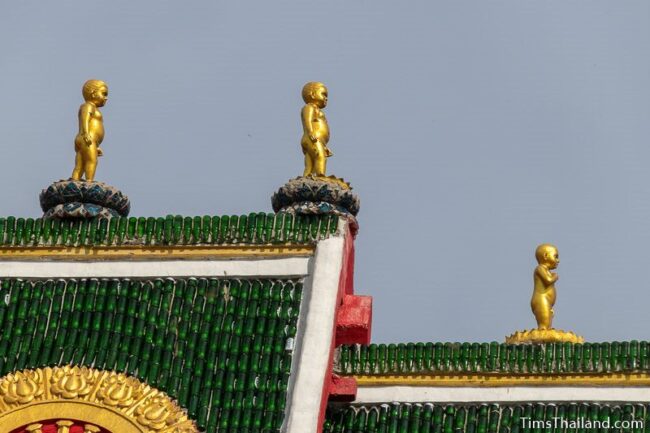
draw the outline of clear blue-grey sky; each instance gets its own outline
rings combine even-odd
[[[328,1],[130,1],[11,2],[0,5],[0,215],[39,216],[38,192],[52,181],[69,176],[73,163],[73,143],[82,82],[93,77],[108,81],[111,99],[103,110],[107,132],[97,178],[118,187],[130,196],[134,216],[227,214],[269,211],[272,191],[302,171],[300,111],[300,88],[305,81],[320,80],[330,87],[330,104],[326,110],[332,132],[330,171],[350,181],[362,199],[357,247],[356,292],[374,296],[374,340],[378,342],[435,341],[501,341],[507,333],[535,325],[529,309],[535,246],[543,241],[557,244],[561,253],[555,327],[576,331],[592,341],[650,338],[647,315],[650,297],[650,2],[644,1]]]

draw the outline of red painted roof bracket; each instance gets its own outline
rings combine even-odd
[[[350,402],[356,400],[357,386],[356,380],[352,377],[342,377],[335,374],[332,374],[329,391],[330,397],[330,401],[343,402]]]
[[[350,295],[343,295],[342,304],[339,308],[337,314],[336,339],[336,346],[347,344],[369,344],[371,335],[372,311],[372,297],[368,296]]]

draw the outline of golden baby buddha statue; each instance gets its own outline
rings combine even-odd
[[[118,189],[105,183],[96,181],[95,176],[98,159],[103,153],[100,147],[105,133],[102,114],[99,108],[106,104],[108,97],[108,86],[102,80],[88,80],[83,84],[82,93],[85,102],[79,107],[78,120],[79,129],[74,141],[75,157],[75,166],[70,179],[56,181],[41,191],[39,198],[44,218],[64,219],[125,217],[130,213],[130,202],[127,196]]]
[[[305,157],[305,167],[303,176],[326,176],[326,168],[327,158],[333,155],[331,151],[327,146],[330,136],[329,128],[326,117],[322,110],[327,106],[328,98],[328,91],[324,84],[319,82],[307,82],[302,89],[302,95],[305,105],[301,111],[301,117],[303,128],[303,133],[301,141],[302,150]]]
[[[560,263],[558,249],[552,244],[541,244],[536,248],[535,255],[538,265],[533,272],[533,294],[531,300],[531,308],[537,323],[537,329],[518,331],[506,338],[506,343],[535,343],[562,342],[583,343],[585,339],[572,332],[568,332],[551,328],[554,315],[554,306],[556,299],[556,291],[555,284],[558,279],[557,273],[553,272]]]
[[[352,190],[351,185],[344,180],[332,175],[327,175],[327,159],[333,155],[328,145],[330,138],[330,131],[326,116],[323,110],[328,104],[328,89],[322,82],[307,82],[302,89],[302,98],[305,104],[301,110],[302,135],[300,141],[302,153],[304,157],[304,170],[302,176],[289,180],[271,198],[273,208],[275,212],[281,212],[307,215],[334,214],[342,216],[350,220],[353,234],[358,226],[355,218],[359,211],[360,205],[359,197]]]
[[[78,115],[79,121],[79,131],[75,138],[74,144],[76,153],[75,164],[71,179],[79,181],[83,177],[89,182],[94,180],[97,164],[98,157],[104,155],[100,146],[104,137],[104,132],[103,117],[99,107],[103,107],[107,101],[108,95],[108,88],[105,82],[98,80],[89,80],[83,85],[82,94],[85,101],[80,107]]]
[[[534,285],[533,294],[531,300],[531,308],[537,321],[538,329],[543,330],[551,329],[554,312],[553,307],[556,300],[556,294],[555,283],[558,279],[557,273],[551,272],[559,265],[559,255],[556,247],[549,244],[543,244],[537,247],[535,255],[538,265],[534,272]]]

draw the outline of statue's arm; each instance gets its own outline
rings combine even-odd
[[[304,133],[309,137],[312,142],[316,141],[314,134],[313,135],[312,122],[314,117],[315,109],[311,104],[306,104],[303,108],[301,112],[301,116],[303,127]]]
[[[549,270],[542,266],[538,266],[536,269],[536,272],[540,277],[545,284],[548,285],[555,283],[558,279],[558,275],[555,273],[550,272]]]
[[[88,104],[82,104],[79,110],[79,133],[84,139],[89,145],[90,143],[89,125],[93,110],[93,108]]]

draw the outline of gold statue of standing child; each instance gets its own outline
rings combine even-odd
[[[537,247],[535,254],[538,265],[535,269],[534,274],[534,288],[531,303],[531,308],[537,321],[538,329],[543,330],[551,329],[554,312],[553,307],[556,300],[556,294],[555,283],[558,279],[557,273],[552,272],[559,264],[559,255],[556,247],[549,244],[542,244]]]
[[[310,82],[305,84],[302,90],[302,96],[306,105],[302,108],[301,115],[303,130],[303,135],[301,141],[302,150],[305,157],[305,167],[303,176],[326,176],[326,159],[334,154],[331,151],[327,146],[330,136],[329,128],[326,117],[322,110],[327,105],[328,97],[328,91],[324,84],[319,82]]]
[[[558,279],[557,273],[553,272],[560,263],[558,249],[550,244],[541,244],[536,248],[535,257],[538,263],[533,275],[534,287],[530,304],[537,323],[537,328],[529,330],[517,331],[506,338],[506,343],[513,344],[538,344],[554,342],[584,343],[584,338],[572,332],[552,328],[552,323],[554,316],[554,305],[556,301],[556,291],[555,284]]]
[[[85,101],[80,107],[78,115],[79,121],[79,131],[75,138],[74,142],[76,155],[74,168],[71,179],[78,181],[85,177],[85,181],[94,181],[98,157],[104,155],[100,146],[104,138],[104,132],[103,117],[99,108],[104,106],[108,97],[108,88],[105,82],[98,80],[89,80],[83,85],[82,94]]]

